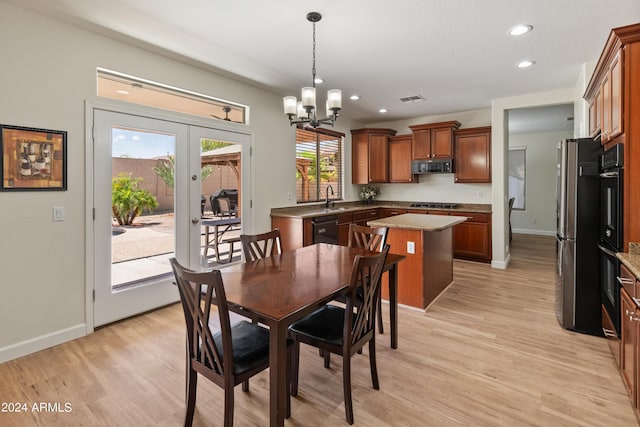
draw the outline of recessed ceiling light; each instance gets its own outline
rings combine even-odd
[[[530,60],[524,60],[517,64],[518,69],[519,68],[526,68],[530,67],[535,64],[535,62]]]
[[[379,113],[387,113],[388,110],[385,108],[381,108],[379,111]]]
[[[356,94],[352,95],[350,97],[351,100],[359,100],[360,98],[360,96]]]
[[[320,84],[324,83],[324,80],[322,78],[318,77],[317,76],[314,80],[314,81],[316,84]]]
[[[530,25],[526,24],[524,25],[517,25],[513,27],[508,30],[508,33],[513,36],[519,36],[528,33],[534,28]]]
[[[120,89],[121,90],[116,90],[116,93],[126,95],[130,94],[129,93],[129,91],[124,90]]]

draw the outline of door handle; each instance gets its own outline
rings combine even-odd
[[[200,218],[193,217],[191,221],[194,225],[199,223],[200,222]]]

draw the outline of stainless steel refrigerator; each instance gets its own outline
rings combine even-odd
[[[557,234],[556,315],[561,326],[567,329],[590,334],[601,335],[601,309],[599,285],[599,252],[598,248],[600,217],[600,184],[598,172],[598,156],[602,154],[602,146],[591,139],[570,139],[559,142],[558,147],[557,180],[556,190],[557,196]]]

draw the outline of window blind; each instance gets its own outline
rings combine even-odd
[[[296,133],[296,175],[297,203],[311,202],[325,200],[328,191],[330,201],[342,199],[343,161],[343,146],[344,134],[325,129],[309,129],[297,128]]]

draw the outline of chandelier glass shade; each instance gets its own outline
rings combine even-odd
[[[316,35],[315,24],[323,18],[319,12],[309,12],[306,17],[308,21],[313,23],[313,52],[312,75],[312,87],[303,87],[301,91],[301,99],[299,102],[295,96],[287,96],[283,98],[285,115],[289,118],[290,125],[299,124],[307,125],[316,128],[324,124],[333,126],[338,116],[341,109],[342,97],[341,90],[337,89],[328,90],[325,106],[326,110],[326,118],[317,118],[316,91]]]

